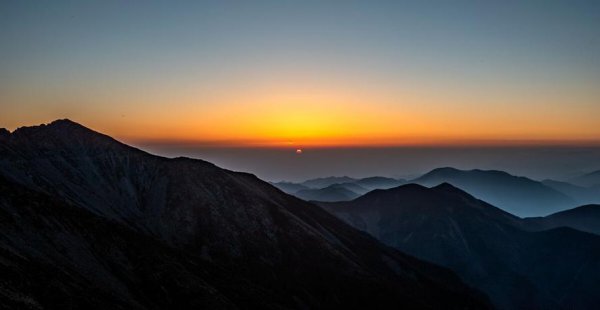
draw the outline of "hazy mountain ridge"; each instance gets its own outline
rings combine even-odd
[[[358,193],[349,189],[341,184],[334,184],[324,188],[318,189],[308,189],[300,190],[293,194],[295,196],[304,200],[309,201],[323,201],[327,202],[340,201],[346,201],[354,199],[360,195]]]
[[[574,199],[565,194],[538,182],[525,177],[514,176],[502,171],[492,170],[461,170],[447,167],[445,168],[437,168],[410,182],[428,186],[435,186],[445,182],[450,183],[506,211],[519,216],[538,216],[545,215],[575,207],[577,203]]]
[[[318,189],[327,187],[335,184],[344,183],[350,183],[355,182],[359,179],[357,179],[346,176],[337,177],[337,176],[318,178],[307,180],[301,183],[300,184],[309,188]]]
[[[387,190],[375,190],[350,202],[319,203],[325,208],[350,224],[371,234],[387,244],[421,258],[447,266],[459,273],[464,280],[487,293],[497,307],[502,309],[529,308],[559,309],[564,308],[594,309],[600,300],[594,290],[600,283],[600,237],[568,228],[560,228],[548,231],[531,232],[527,230],[540,230],[540,226],[531,223],[475,198],[469,194],[447,183],[428,189],[420,185],[410,184]]]
[[[567,195],[576,201],[579,205],[590,204],[596,204],[600,203],[600,186],[590,187],[579,186],[566,182],[557,181],[548,179],[542,181],[543,184]]]
[[[600,203],[600,187],[587,187],[579,186],[566,182],[551,180],[538,181],[524,177],[515,176],[503,171],[493,170],[461,170],[448,167],[435,169],[409,182],[429,186],[433,186],[446,182],[453,184],[509,212],[522,216],[541,216],[572,208],[579,205]],[[305,200],[330,202],[339,201],[348,201],[376,189],[386,189],[409,183],[407,180],[382,177],[372,177],[357,179],[345,177],[327,177],[308,180],[300,183],[286,182],[274,182],[273,185],[288,193]],[[353,180],[344,184],[335,182]]]
[[[594,171],[569,180],[570,183],[580,186],[587,187],[600,187],[600,170],[596,171]]]
[[[297,183],[289,182],[281,181],[283,182],[270,182],[270,184],[276,187],[284,192],[289,194],[293,194],[301,190],[306,190],[311,189],[303,185]]]
[[[345,176],[339,177],[328,177],[312,179],[300,183],[286,182],[271,182],[271,184],[287,193],[308,201],[323,201],[327,202],[338,201],[346,201],[351,200],[372,190],[377,189],[385,189],[394,187],[405,183],[406,181],[402,179],[396,179],[378,176],[362,178],[358,179]]]
[[[62,308],[66,304],[73,307],[122,308],[210,307],[273,308],[400,306],[423,308],[484,308],[488,305],[481,295],[463,285],[454,274],[443,268],[423,262],[384,246],[369,236],[350,227],[316,206],[287,195],[252,175],[224,170],[204,161],[182,158],[167,159],[141,152],[66,119],[43,126],[23,128],[2,136],[0,143],[0,174],[3,194],[0,206],[4,234],[0,244],[3,261],[1,268],[11,274],[0,293],[1,303],[8,305],[28,303],[32,307]],[[46,279],[55,283],[58,293],[42,290],[39,285]],[[104,288],[98,295],[91,295],[97,286]],[[39,270],[19,274],[15,270]],[[39,256],[54,257],[48,262]],[[61,265],[60,273],[52,268]]]
[[[595,234],[600,235],[600,205],[594,204],[586,205],[549,215],[545,217],[529,218],[524,219],[527,228],[535,230],[543,230],[561,227],[567,227]]]

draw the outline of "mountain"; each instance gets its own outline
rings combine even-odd
[[[332,186],[344,188],[359,195],[363,195],[371,190],[370,188],[366,188],[356,183],[340,183],[331,185]]]
[[[319,189],[327,187],[335,184],[344,183],[351,183],[356,181],[357,179],[352,178],[347,176],[338,177],[334,176],[330,177],[318,178],[307,180],[301,183],[300,184],[308,188]]]
[[[600,205],[596,204],[591,205],[587,205],[556,213],[545,217],[529,218],[524,219],[530,229],[539,230],[544,230],[559,227],[568,227],[579,230],[600,235]]]
[[[438,168],[410,182],[428,186],[435,186],[445,182],[450,183],[506,211],[519,216],[541,216],[574,207],[578,204],[574,199],[562,193],[539,182],[523,177],[514,176],[502,171],[488,170],[460,170],[452,168]]]
[[[286,193],[290,194],[307,201],[326,201],[330,202],[335,201],[345,201],[353,199],[369,191],[369,190],[355,183],[337,183],[321,188],[310,188],[301,184],[289,182],[271,182],[271,184]]]
[[[270,183],[285,192],[290,194],[294,194],[301,190],[316,189],[323,189],[332,186],[340,186],[345,188],[350,191],[354,192],[361,195],[373,189],[385,189],[395,187],[406,183],[406,180],[400,179],[396,179],[378,176],[357,179],[345,176],[340,177],[331,177],[319,178],[307,180],[301,183],[285,182],[286,181]]]
[[[312,179],[300,183],[286,182],[271,182],[272,185],[287,193],[308,201],[322,201],[326,202],[341,201],[346,201],[351,200],[374,189],[386,189],[404,184],[406,180],[401,180],[383,177],[372,177],[357,179],[345,176],[341,177],[331,177]]]
[[[339,177],[332,176],[332,177],[319,178],[307,180],[301,183],[300,184],[306,187],[311,188],[319,189],[327,187],[332,185],[339,184],[348,184],[352,183],[362,187],[368,190],[379,189],[385,189],[401,185],[407,182],[404,180],[378,176],[362,178],[358,179],[345,176]]]
[[[164,158],[148,154],[68,120],[60,120],[47,125],[20,128],[13,132],[0,131],[0,303],[0,308],[62,309],[66,308],[117,309],[259,308],[263,309],[400,307],[477,309],[489,306],[484,296],[463,284],[455,274],[444,268],[419,260],[388,247],[337,219],[317,206],[288,195],[250,174],[229,171],[204,161],[186,158]]]
[[[527,223],[515,216],[478,199],[446,182],[432,188],[411,184],[387,190],[375,190],[352,201],[319,204],[348,223],[372,235],[388,245],[415,256],[450,268],[459,274],[465,282],[484,291],[498,309],[595,309],[600,301],[597,288],[600,283],[600,237],[568,228],[562,228],[532,233],[523,228]]]
[[[588,204],[600,203],[600,186],[594,187],[584,187],[571,184],[571,183],[552,180],[545,180],[541,182],[547,186],[565,194],[574,199],[579,205]]]
[[[399,186],[405,184],[407,180],[376,176],[374,177],[369,177],[360,179],[354,182],[354,183],[370,190],[379,189],[386,189]]]
[[[305,190],[309,189],[309,188],[303,185],[291,182],[270,182],[270,184],[276,187],[284,192],[289,194],[293,194],[301,190]]]
[[[585,174],[570,180],[570,183],[581,186],[586,187],[600,187],[600,170]]]
[[[359,196],[359,194],[348,189],[344,186],[340,184],[336,184],[320,189],[310,189],[300,190],[293,195],[307,201],[323,201],[327,202],[340,201],[346,201],[351,200]]]

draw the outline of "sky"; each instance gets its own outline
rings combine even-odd
[[[597,144],[600,138],[600,2],[596,1],[176,1],[44,1],[1,1],[0,5],[0,126],[11,129],[66,117],[131,143],[181,143],[219,147],[287,147],[291,148],[432,145],[570,144]]]
[[[289,181],[296,182],[318,177],[339,176],[348,176],[358,178],[374,176],[381,176],[411,180],[438,167],[452,167],[465,170],[476,169],[505,171],[517,176],[523,176],[537,180],[551,179],[568,182],[577,177],[600,169],[600,147],[554,146],[419,146],[397,147],[334,147],[305,149],[300,156],[285,148],[239,147],[210,147],[193,145],[152,143],[134,145],[152,153],[170,157],[183,156],[202,159],[231,170],[250,172],[265,180],[272,181]]]
[[[206,159],[226,168],[252,172],[268,180],[296,180],[330,175],[411,177],[440,166],[505,170],[518,175],[563,179],[600,168],[600,1],[285,1],[4,1],[0,2],[0,127],[11,129],[67,118],[146,150],[165,156],[188,156]]]

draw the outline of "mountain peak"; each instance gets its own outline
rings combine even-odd
[[[442,178],[453,177],[459,174],[466,172],[466,171],[451,167],[439,167],[441,168],[436,168],[426,173],[419,178],[419,179],[428,178]]]
[[[429,176],[436,175],[434,176],[444,177],[453,176],[461,174],[480,174],[494,176],[513,176],[508,173],[504,171],[496,170],[487,170],[479,169],[463,170],[451,167],[439,167],[441,168],[436,168],[425,174],[424,176]]]
[[[462,170],[451,168],[438,168],[418,178],[410,181],[427,186],[436,186],[444,182],[448,182],[478,198],[486,201],[518,216],[538,216],[570,208],[575,205],[575,201],[570,197],[542,183],[525,177],[515,176],[503,171],[474,169],[470,170]]]
[[[437,174],[452,173],[464,171],[453,167],[440,167],[432,170],[428,173],[426,174]]]
[[[433,187],[432,188],[432,189],[448,191],[457,191],[464,192],[464,191],[448,182],[443,182],[438,185]]]
[[[73,143],[86,144],[97,144],[101,143],[105,145],[118,142],[109,136],[102,134],[69,119],[58,119],[47,124],[43,124],[34,126],[23,126],[10,133],[10,137],[17,141],[31,143],[38,145],[46,145],[58,143],[69,145]]]
[[[88,128],[76,122],[69,119],[58,119],[49,123],[47,126],[51,127],[66,128],[73,128],[71,129],[78,128],[84,128],[89,130]]]
[[[413,183],[409,183],[392,188],[388,189],[376,189],[369,192],[355,199],[356,200],[362,200],[367,201],[376,197],[385,197],[389,195],[393,195],[405,193],[421,193],[426,194],[430,189],[422,185]]]
[[[60,130],[61,131],[65,131],[84,130],[91,133],[100,134],[80,124],[75,122],[68,119],[59,119],[49,123],[31,126],[25,126],[17,128],[12,134],[17,135],[37,133],[52,131]]]
[[[444,182],[440,184],[429,189],[442,193],[458,195],[467,199],[474,200],[475,200],[479,199],[475,197],[466,191],[448,182]]]

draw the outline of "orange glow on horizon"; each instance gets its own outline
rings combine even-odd
[[[215,147],[267,147],[286,148],[408,146],[496,145],[600,145],[600,130],[594,113],[588,112],[595,109],[596,93],[576,96],[569,94],[515,94],[494,96],[488,93],[474,91],[468,94],[449,91],[431,91],[427,88],[397,88],[392,91],[370,86],[339,84],[322,82],[273,81],[264,84],[205,93],[179,93],[177,97],[158,96],[152,92],[134,97],[101,97],[87,109],[69,109],[53,111],[33,110],[14,111],[28,118],[10,120],[21,125],[32,125],[50,121],[48,114],[58,118],[69,118],[91,128],[130,143],[174,143]],[[565,103],[573,101],[587,105],[589,109],[564,109]],[[102,102],[127,102],[127,105],[101,105]]]

